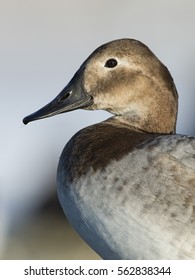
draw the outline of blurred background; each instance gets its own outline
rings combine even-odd
[[[149,0],[125,0],[121,1],[103,0],[94,1],[86,0],[79,1],[73,0],[36,0],[32,1],[24,0],[0,0],[0,7],[0,81],[0,109],[1,113],[0,124],[1,133],[0,144],[0,259],[95,259],[99,258],[79,237],[69,225],[64,216],[57,200],[55,180],[57,166],[60,154],[65,144],[75,132],[86,126],[103,120],[109,117],[108,113],[102,111],[90,112],[80,110],[40,121],[24,126],[22,122],[23,117],[35,111],[47,103],[56,96],[67,83],[81,64],[93,50],[102,44],[111,40],[124,37],[137,39],[148,45],[151,49],[169,69],[175,81],[179,94],[179,110],[177,132],[182,134],[195,135],[195,120],[194,116],[195,94],[195,37],[194,33],[195,21],[195,2],[191,0]]]

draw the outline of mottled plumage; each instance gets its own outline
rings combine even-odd
[[[177,92],[172,78],[168,70],[145,45],[138,41],[129,39],[123,39],[110,42],[95,50],[83,64],[70,82],[54,100],[43,108],[24,119],[24,123],[56,114],[80,108],[92,110],[97,109],[103,109],[111,112],[114,116],[106,121],[87,127],[76,133],[66,145],[60,158],[57,175],[57,189],[60,202],[67,218],[84,240],[104,259],[195,259],[195,138],[182,135],[176,135],[175,130],[177,115]]]

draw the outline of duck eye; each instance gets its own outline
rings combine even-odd
[[[107,60],[105,64],[105,67],[109,68],[113,68],[117,66],[118,63],[116,59],[112,58],[108,60]]]

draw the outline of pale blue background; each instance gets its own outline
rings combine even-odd
[[[47,0],[11,0],[4,1],[0,0],[0,109],[1,113],[0,124],[1,131],[0,144],[0,188],[0,217],[1,221],[0,230],[0,248],[2,248],[11,225],[16,224],[38,205],[48,198],[54,188],[56,168],[59,156],[64,145],[73,134],[83,127],[107,118],[109,114],[101,111],[95,112],[77,111],[47,119],[24,126],[22,122],[23,117],[38,109],[55,97],[66,84],[80,65],[93,50],[101,44],[114,39],[126,37],[139,39],[147,44],[169,69],[173,76],[179,93],[179,111],[177,133],[195,135],[195,127],[194,109],[195,101],[195,37],[194,33],[195,23],[195,2],[191,0],[149,0],[124,1],[100,0],[96,1],[86,0],[79,1],[73,0],[59,0],[55,1]]]

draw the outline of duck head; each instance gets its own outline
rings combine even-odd
[[[101,109],[112,113],[117,121],[146,132],[157,133],[175,133],[178,104],[178,94],[172,77],[168,70],[151,51],[147,46],[137,40],[129,39],[120,39],[105,44],[95,50],[82,65],[68,84],[54,100],[36,112],[24,118],[23,122],[26,124],[31,121],[51,116],[76,109],[83,109],[92,110]]]

